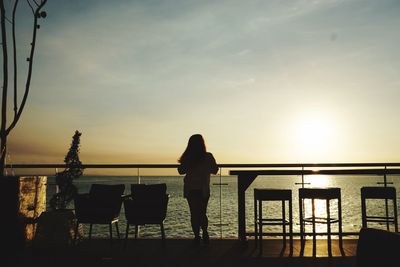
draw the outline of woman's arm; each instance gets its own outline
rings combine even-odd
[[[180,164],[177,169],[179,174],[186,174],[187,171],[185,166],[182,164]]]
[[[213,174],[217,174],[219,169],[215,159],[211,153],[210,154],[210,163],[211,161],[210,172]]]

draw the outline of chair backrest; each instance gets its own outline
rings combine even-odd
[[[96,202],[99,206],[112,207],[120,207],[122,202],[122,196],[124,192],[125,188],[124,184],[109,185],[101,184],[92,184],[89,193],[90,200]]]
[[[132,199],[128,199],[124,201],[125,209],[125,216],[129,223],[136,224],[140,224],[159,223],[163,221],[166,217],[169,196],[166,192],[166,186],[165,182],[160,184],[151,184],[147,185],[143,184],[132,184],[131,189]]]
[[[400,255],[399,251],[400,243],[400,234],[379,229],[367,228],[362,228],[359,234],[359,238],[357,248],[357,267],[377,267],[375,266],[384,267],[398,267],[400,264]]]
[[[144,198],[149,200],[154,199],[156,199],[162,197],[166,195],[166,190],[167,188],[165,183],[160,183],[162,184],[148,184],[150,185],[142,184],[131,184],[131,193],[133,198],[136,199],[142,199]]]
[[[125,188],[124,184],[111,185],[99,184],[92,184],[90,190],[88,194],[83,194],[75,196],[75,209],[76,215],[79,221],[94,223],[102,223],[118,218],[122,205],[122,198]]]

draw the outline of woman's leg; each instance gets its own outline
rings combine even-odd
[[[200,233],[201,219],[200,215],[202,207],[201,199],[200,199],[198,194],[194,191],[190,191],[187,198],[188,203],[190,211],[191,218],[191,222],[192,230],[196,238],[200,237]]]
[[[200,201],[201,205],[200,210],[200,226],[202,230],[202,234],[204,243],[208,244],[209,242],[208,228],[208,224],[207,209],[209,197],[205,198],[201,197]]]
[[[203,232],[207,232],[208,227],[208,223],[207,210],[208,202],[209,198],[203,198],[202,196],[199,202],[200,202],[200,210],[199,208],[200,215],[199,213],[200,221],[200,225]]]

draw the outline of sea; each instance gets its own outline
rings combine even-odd
[[[166,219],[164,225],[167,238],[193,238],[190,223],[190,215],[187,202],[183,195],[183,176],[82,176],[74,181],[79,193],[85,193],[89,192],[91,184],[125,184],[125,194],[130,194],[130,184],[142,183],[149,184],[166,183],[169,200]],[[209,233],[211,238],[238,238],[238,209],[237,176],[211,176],[211,195],[207,211],[209,222]],[[342,216],[344,232],[358,232],[361,227],[361,203],[360,190],[362,186],[375,186],[383,181],[383,177],[377,176],[343,176],[313,175],[308,177],[304,177],[305,187],[340,187],[342,196]],[[299,184],[302,180],[301,176],[258,176],[246,191],[246,231],[250,232],[254,231],[254,209],[253,188],[279,188],[292,189],[293,199],[293,218],[294,222],[293,229],[295,233],[299,231],[298,189],[303,185]],[[159,238],[161,233],[158,225],[140,226],[140,236],[146,238]],[[384,200],[367,200],[367,213],[374,213],[378,215],[384,215]],[[280,202],[272,202],[264,205],[263,215],[274,217],[280,216],[281,212]],[[92,236],[105,239],[109,235],[108,226],[94,224]],[[48,203],[56,188],[53,176],[49,176],[48,180],[46,197]],[[125,214],[122,206],[119,222],[120,233],[124,234],[126,227]],[[388,176],[387,180],[399,191],[400,187],[400,176]],[[316,202],[316,214],[325,214],[325,201]],[[270,231],[277,232],[281,231],[281,226],[265,226],[264,232]],[[333,215],[337,214],[336,204],[332,201]],[[326,226],[319,226],[316,231],[326,231]],[[386,225],[377,224],[373,227],[385,229]],[[89,228],[86,224],[83,230],[86,234]],[[389,200],[389,210],[393,210]],[[73,203],[69,203],[69,208],[73,208]],[[133,236],[134,226],[130,228]],[[333,227],[332,231],[338,228]],[[400,203],[399,196],[397,202]]]

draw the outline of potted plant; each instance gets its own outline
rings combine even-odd
[[[83,169],[82,164],[79,158],[79,152],[81,132],[77,131],[76,130],[72,140],[71,146],[64,160],[66,167],[62,172],[57,173],[55,179],[57,188],[56,192],[53,196],[50,201],[50,206],[52,210],[63,210],[67,208],[67,206],[73,199],[77,193],[77,189],[73,182],[76,179],[80,177],[83,173]]]
[[[83,175],[83,167],[79,157],[80,142],[81,132],[75,130],[70,148],[64,160],[65,164],[65,168],[63,171],[56,174],[55,180],[57,188],[56,192],[49,201],[50,211],[43,213],[39,218],[37,232],[34,243],[47,246],[67,246],[71,244],[74,233],[75,217],[73,209],[68,209],[68,204],[73,200],[77,193],[77,189],[73,182],[73,181]]]

